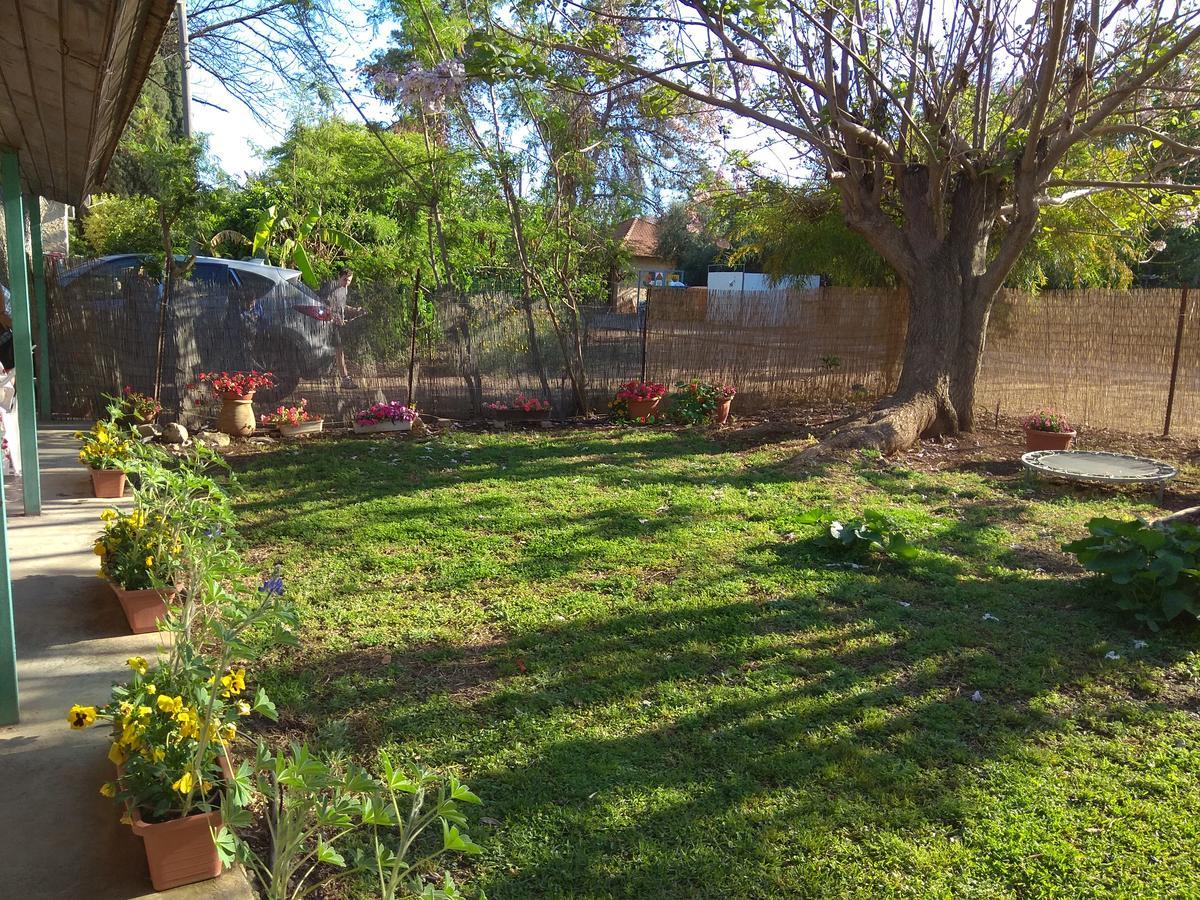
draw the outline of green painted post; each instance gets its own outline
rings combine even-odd
[[[29,281],[25,252],[24,231],[25,221],[20,183],[20,172],[17,152],[3,149],[0,153],[0,184],[3,194],[12,305],[12,324],[15,361],[24,509],[26,516],[38,516],[41,511],[40,476],[38,457],[37,424],[29,296]]]
[[[36,310],[37,336],[37,379],[38,413],[47,420],[51,414],[50,369],[47,302],[41,216],[41,197],[31,197],[29,207],[32,277]]]
[[[5,494],[0,478],[0,725],[16,724],[19,720],[18,687],[12,592],[7,541],[7,514]],[[23,227],[19,200],[20,194],[18,177],[10,178],[9,156],[13,158],[13,168],[17,168],[15,154],[4,150],[0,165],[4,200],[8,255],[11,267],[18,269],[24,274],[24,250]],[[10,215],[10,182],[16,186],[16,215]],[[15,295],[18,282],[14,279],[13,290]],[[14,241],[14,229],[17,235]]]

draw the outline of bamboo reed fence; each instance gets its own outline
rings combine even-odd
[[[622,382],[641,377],[666,383],[697,378],[737,386],[737,410],[749,412],[792,402],[830,402],[886,395],[896,384],[902,359],[907,312],[905,296],[896,290],[839,288],[753,292],[652,288],[640,310],[619,311],[609,304],[579,310],[590,402],[601,411]],[[1021,414],[1044,407],[1054,407],[1082,425],[1149,433],[1162,433],[1174,367],[1176,372],[1171,429],[1175,435],[1200,436],[1200,312],[1177,289],[1057,291],[1030,295],[1007,291],[996,304],[990,325],[977,398],[981,413]],[[318,375],[308,371],[284,402],[304,396],[321,413],[346,416],[375,399],[406,399],[410,363],[421,408],[439,415],[468,418],[479,403],[525,394],[545,395],[538,357],[556,410],[570,412],[574,405],[560,346],[547,316],[535,303],[528,312],[519,294],[497,288],[463,297],[438,295],[425,305],[416,342],[411,341],[411,290],[403,285],[356,284],[350,303],[379,311],[341,333],[356,386],[344,388],[332,367]],[[129,384],[144,391],[152,386],[158,320],[155,288],[126,279],[115,283],[77,279],[69,292],[51,280],[50,314],[54,412],[91,415],[99,409],[99,396]],[[184,285],[177,308],[170,312],[165,363],[166,400],[183,398],[187,383],[202,369],[250,367],[248,320],[224,310],[236,301],[211,284]],[[309,322],[311,337],[304,353],[317,352],[334,338]],[[370,331],[386,328],[394,335],[382,342]],[[530,348],[531,322],[537,353]]]

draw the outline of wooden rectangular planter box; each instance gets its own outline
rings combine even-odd
[[[176,594],[176,588],[157,588],[134,590],[125,590],[110,579],[108,583],[121,605],[132,632],[136,634],[152,633],[158,630],[158,621],[166,615],[166,605]]]
[[[354,424],[353,428],[354,434],[364,434],[397,432],[404,432],[411,431],[412,427],[412,421],[386,421],[365,425]]]
[[[321,433],[323,430],[324,422],[323,418],[311,421],[303,422],[295,426],[288,424],[281,424],[277,426],[281,437],[287,439],[307,435]]]
[[[551,410],[525,412],[527,411],[510,409],[508,410],[485,410],[485,419],[501,423],[537,423],[550,421]]]

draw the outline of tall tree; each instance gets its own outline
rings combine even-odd
[[[1200,2],[1196,0],[889,0],[650,0],[650,7],[571,0],[547,5],[539,29],[514,33],[516,55],[530,42],[616,69],[629,78],[703,103],[784,135],[805,158],[810,174],[829,179],[846,222],[888,263],[910,295],[910,320],[898,391],[870,415],[832,435],[821,448],[875,447],[888,453],[909,446],[920,436],[970,429],[988,318],[997,294],[1037,230],[1043,211],[1112,191],[1136,192],[1160,208],[1171,208],[1177,192],[1194,190],[1167,177],[1184,161],[1200,157],[1200,148],[1171,137],[1175,125],[1196,120],[1200,77]],[[636,14],[656,27],[614,40],[619,25]]]

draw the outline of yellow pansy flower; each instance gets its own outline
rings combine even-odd
[[[155,747],[151,752],[151,758],[155,763],[162,762],[165,758],[165,751],[163,748]]]
[[[106,551],[106,548],[103,542],[98,540],[95,543],[93,547],[93,551],[95,555],[103,557]]]
[[[123,765],[127,758],[127,754],[124,748],[118,743],[113,743],[108,753],[108,759],[116,765]]]
[[[147,568],[153,567],[154,563],[154,557],[151,555],[146,556],[144,561]]]
[[[237,729],[236,723],[231,722],[223,725],[220,730],[220,736],[223,741],[231,741],[236,737]]]
[[[238,715],[244,717],[251,715],[251,707],[248,701],[242,700],[238,700],[236,706]]]
[[[172,788],[181,794],[186,794],[191,791],[193,783],[193,775],[189,772],[184,772],[179,779],[172,784]]]
[[[146,659],[141,656],[134,656],[127,659],[126,664],[138,674],[145,675],[148,670],[148,664]]]
[[[177,696],[173,698],[166,695],[159,695],[157,701],[157,706],[160,711],[170,714],[178,714],[183,708],[183,701],[181,696]]]
[[[110,507],[102,511],[100,515],[100,519],[106,522],[115,520],[117,518],[118,514],[116,510]]]
[[[67,719],[72,729],[80,730],[88,727],[93,724],[96,718],[97,712],[95,706],[89,706],[73,705],[69,711]]]
[[[152,683],[149,683],[144,686],[145,691],[148,695],[153,696],[156,694],[157,690],[156,686]]]
[[[110,798],[115,797],[116,791],[115,785],[111,782],[107,782],[102,784],[99,791],[101,795]]]

